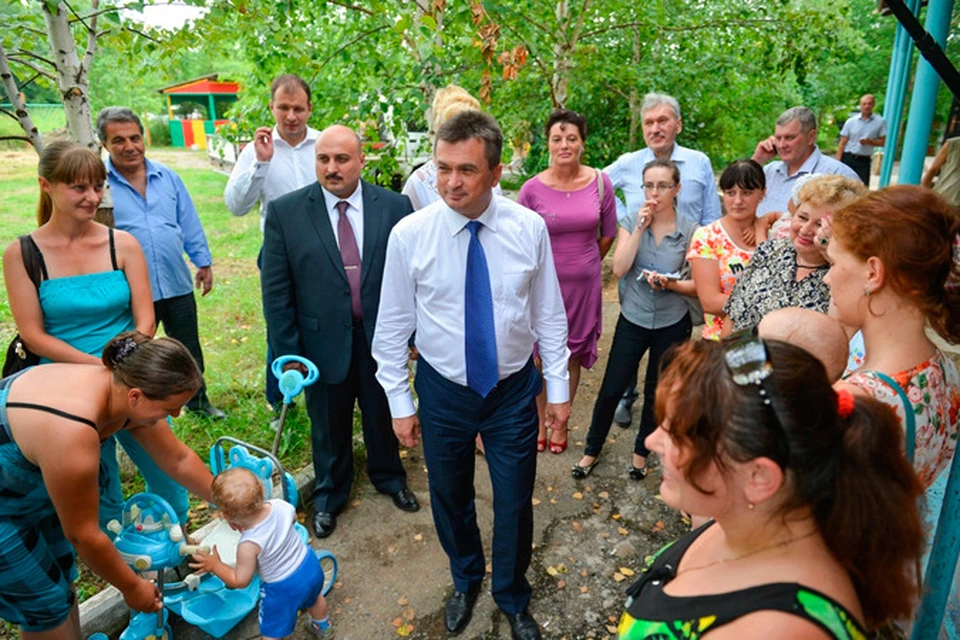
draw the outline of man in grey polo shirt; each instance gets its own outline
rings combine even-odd
[[[875,99],[873,95],[867,94],[860,99],[860,115],[849,118],[842,127],[836,158],[853,169],[864,183],[869,186],[872,155],[875,147],[884,145],[886,136],[886,124],[883,118],[873,112],[875,105]]]

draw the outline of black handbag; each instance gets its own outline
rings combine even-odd
[[[2,370],[2,377],[7,377],[24,369],[39,364],[41,358],[28,350],[21,336],[16,334],[8,347]],[[31,280],[38,290],[42,279],[47,279],[47,273],[43,258],[35,242],[29,234],[19,236],[23,263],[26,270]]]

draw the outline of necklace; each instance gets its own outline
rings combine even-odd
[[[685,573],[702,570],[710,567],[729,563],[744,559],[778,547],[782,549],[795,542],[811,537],[818,532],[816,528],[801,536],[793,537],[783,541],[772,544],[728,558],[722,558],[705,564],[692,567],[685,567],[681,570],[678,570],[675,575],[678,576]]]

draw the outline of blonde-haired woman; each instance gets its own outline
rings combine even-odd
[[[443,123],[459,113],[472,110],[479,111],[481,107],[479,101],[462,88],[451,84],[437,91],[434,97],[431,110],[432,115],[431,132],[435,133]],[[440,199],[440,195],[437,189],[437,174],[435,162],[431,159],[412,173],[402,189],[402,194],[407,195],[416,211]],[[500,186],[496,185],[493,189],[498,196],[502,194]]]

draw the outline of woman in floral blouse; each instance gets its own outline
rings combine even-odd
[[[960,221],[954,209],[933,192],[914,186],[895,186],[873,193],[845,207],[834,216],[827,254],[832,265],[826,277],[839,321],[862,331],[866,355],[860,368],[848,374],[841,383],[855,393],[870,395],[893,407],[905,426],[910,415],[915,423],[914,466],[924,487],[929,487],[948,466],[955,450],[960,410],[960,375],[954,362],[934,345],[925,332],[927,323],[948,342],[960,342],[960,268],[958,264]]]
[[[755,237],[756,209],[765,196],[766,182],[762,167],[754,160],[738,160],[728,166],[721,175],[719,183],[722,192],[725,215],[711,224],[700,228],[694,233],[690,248],[686,257],[690,264],[697,295],[703,308],[705,324],[701,334],[704,339],[718,340],[722,334],[724,322],[729,322],[723,315],[723,308],[738,278],[750,261],[755,249]]]
[[[724,322],[724,334],[755,327],[767,313],[784,307],[802,307],[826,313],[830,297],[829,288],[822,282],[828,268],[827,260],[814,240],[823,219],[842,207],[865,194],[867,190],[859,181],[842,176],[822,175],[807,181],[800,187],[796,195],[799,204],[791,218],[788,237],[772,239],[759,245],[749,264],[737,281],[723,310],[731,322]]]

